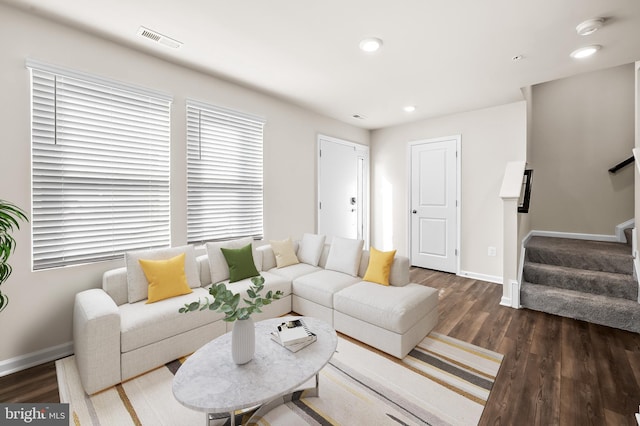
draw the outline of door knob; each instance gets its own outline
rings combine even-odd
[[[417,210],[413,210],[412,212],[413,214],[417,214]]]

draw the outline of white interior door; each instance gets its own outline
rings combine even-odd
[[[357,239],[367,239],[368,195],[368,147],[332,138],[321,136],[318,141],[319,148],[318,171],[318,233],[326,235],[329,239],[335,236]]]
[[[413,265],[426,268],[449,272],[457,272],[457,161],[456,154],[458,138],[419,142],[411,145],[411,258]]]

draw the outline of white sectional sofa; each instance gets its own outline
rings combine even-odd
[[[209,255],[195,256],[191,246],[150,252],[140,252],[125,256],[127,267],[107,271],[104,275],[102,289],[86,290],[76,295],[73,327],[75,356],[83,387],[88,394],[92,394],[195,351],[210,340],[231,330],[232,323],[222,321],[223,314],[207,310],[182,314],[177,311],[186,303],[209,297],[208,288],[212,282],[228,282],[229,272],[223,261],[211,255],[222,246],[237,248],[251,240],[242,240],[208,245]],[[435,289],[409,282],[409,259],[396,255],[391,268],[388,287],[362,280],[369,262],[369,251],[361,251],[355,273],[351,274],[326,268],[332,246],[323,243],[320,255],[310,261],[278,268],[272,247],[267,244],[258,247],[254,247],[253,255],[256,268],[265,279],[265,290],[281,290],[285,296],[264,307],[263,313],[253,314],[254,321],[292,313],[324,319],[338,331],[399,358],[403,357],[438,324],[438,295]],[[164,258],[186,249],[185,271],[192,293],[169,298],[148,304],[140,282],[137,259]],[[248,278],[228,285],[232,291],[245,292],[251,283]],[[304,249],[295,244],[296,253],[304,260]]]

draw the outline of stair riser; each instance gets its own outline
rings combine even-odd
[[[572,252],[568,252],[556,251],[533,248],[526,249],[526,259],[534,263],[538,263],[562,266],[578,269],[582,269],[632,275],[633,273],[633,259],[629,256],[610,256],[606,257],[594,255],[582,254],[576,254]]]
[[[592,299],[585,297],[578,297],[574,294],[563,294],[559,291],[547,292],[523,282],[520,295],[521,305],[526,308],[612,327],[635,332],[640,332],[640,304],[599,297]]]
[[[539,284],[557,288],[579,291],[587,293],[611,297],[622,298],[633,301],[638,301],[638,285],[631,275],[617,274],[591,273],[587,271],[575,270],[575,271],[535,264],[525,263],[523,274],[523,280],[530,283]]]

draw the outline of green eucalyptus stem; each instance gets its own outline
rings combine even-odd
[[[239,307],[241,298],[240,294],[234,293],[227,288],[225,284],[221,283],[211,286],[209,290],[210,295],[213,296],[213,301],[207,299],[203,302],[200,300],[192,302],[179,309],[179,313],[186,313],[205,310],[219,311],[225,314],[224,321],[230,322],[249,319],[254,312],[262,312],[260,308],[270,304],[273,300],[277,300],[284,296],[283,292],[279,290],[275,292],[269,290],[263,297],[259,294],[264,288],[264,278],[261,276],[251,278],[252,285],[248,288],[247,293],[248,299],[244,297],[245,306]]]
[[[18,207],[4,200],[0,200],[0,285],[7,281],[12,272],[12,267],[8,263],[9,258],[16,246],[15,240],[11,234],[14,230],[19,230],[19,225],[20,221],[28,221],[26,213]],[[9,297],[0,291],[0,312],[5,309],[9,302]]]

